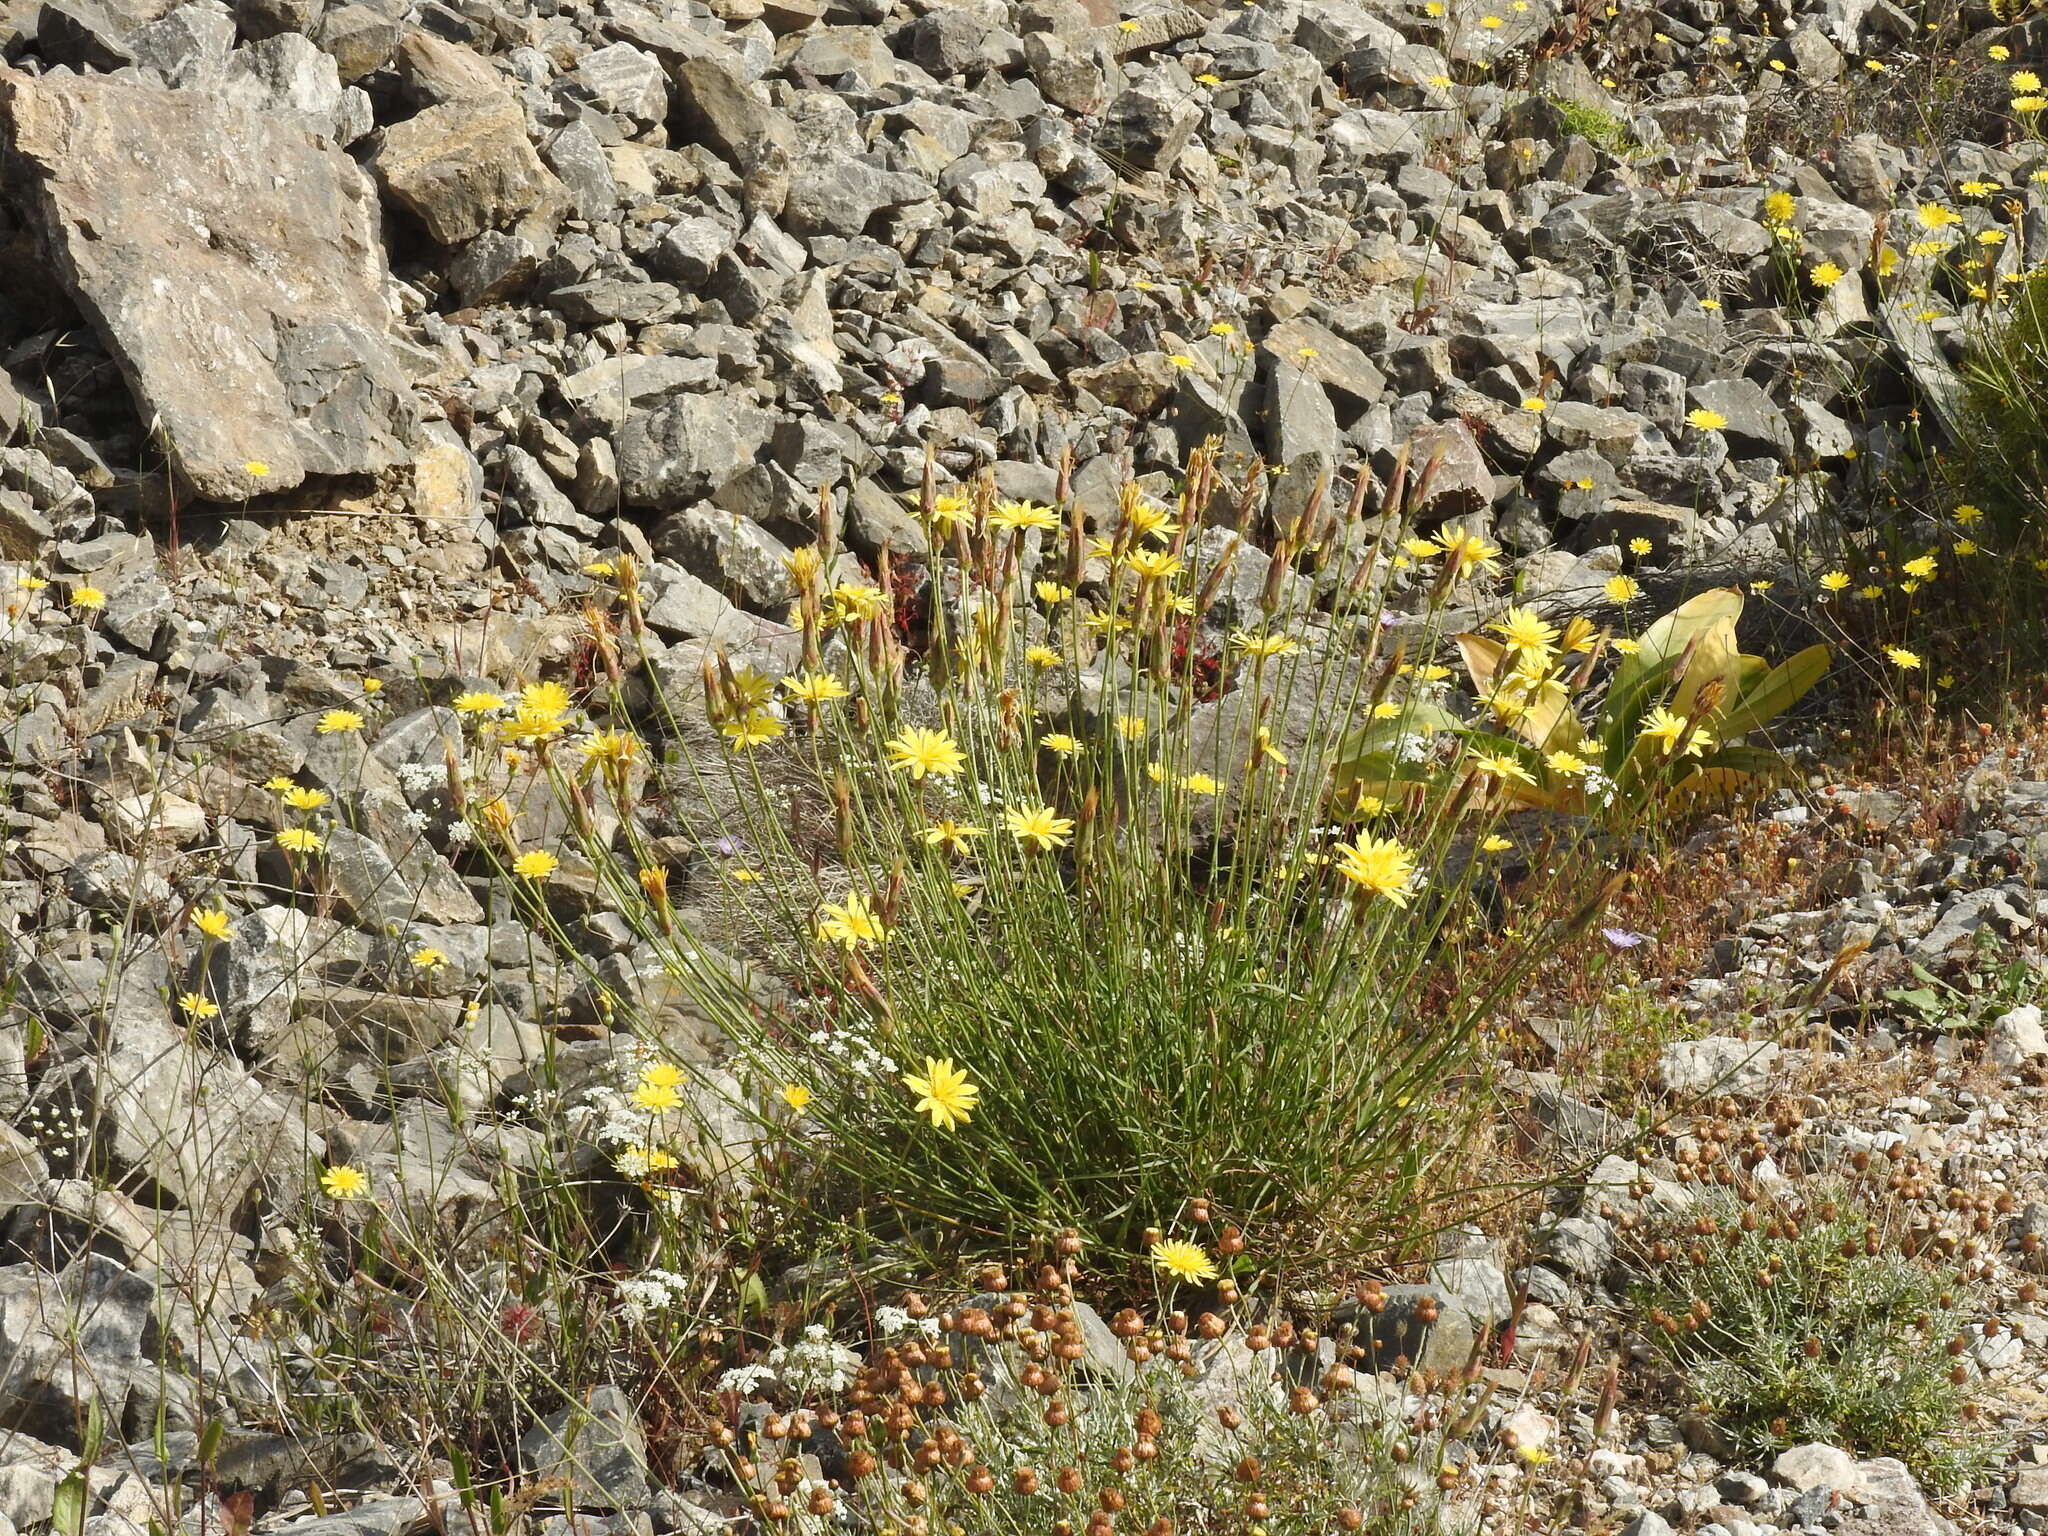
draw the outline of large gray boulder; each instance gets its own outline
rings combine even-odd
[[[310,475],[375,474],[410,463],[417,407],[388,335],[385,270],[373,189],[349,158],[298,120],[249,108],[204,91],[172,91],[131,79],[57,75],[35,78],[0,69],[0,121],[22,170],[25,210],[53,257],[58,276],[120,366],[143,420],[156,422],[188,493],[216,501],[238,501],[291,487]]]

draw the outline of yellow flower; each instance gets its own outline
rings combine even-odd
[[[1039,599],[1048,604],[1057,604],[1073,597],[1075,591],[1072,587],[1050,580],[1040,580],[1035,583],[1034,592]]]
[[[367,695],[374,695],[382,691],[385,685],[383,679],[372,677],[367,677],[362,680],[361,685],[363,692]]]
[[[1487,30],[1496,30],[1502,27],[1503,19],[1497,16],[1489,15],[1481,19],[1481,27]]]
[[[920,1096],[913,1112],[930,1116],[934,1128],[947,1131],[968,1122],[978,1100],[979,1089],[949,1057],[937,1059],[926,1057],[922,1074],[907,1074],[902,1079],[904,1085]]]
[[[623,1149],[614,1159],[614,1168],[623,1176],[635,1179],[644,1179],[654,1174],[674,1170],[681,1165],[675,1155],[662,1148],[633,1144]]]
[[[1052,508],[1028,501],[1017,500],[999,503],[990,514],[990,522],[998,527],[1019,532],[1029,529],[1056,530],[1059,525],[1058,516]]]
[[[817,926],[817,937],[824,942],[840,944],[850,951],[864,945],[878,945],[886,941],[889,932],[881,918],[868,904],[860,892],[851,892],[844,903],[828,903],[821,906]]]
[[[74,588],[71,595],[71,602],[74,607],[87,610],[97,610],[104,607],[107,600],[105,593],[99,589],[90,585],[81,585]]]
[[[1455,577],[1463,578],[1478,570],[1496,571],[1500,548],[1482,536],[1469,532],[1459,525],[1446,525],[1436,536],[1435,544],[1447,558],[1447,563]]]
[[[1685,419],[1689,425],[1700,431],[1720,431],[1728,425],[1728,419],[1722,413],[1702,407],[1688,412]]]
[[[1816,287],[1824,289],[1830,288],[1842,279],[1846,274],[1843,268],[1831,261],[1823,261],[1810,269],[1809,278]]]
[[[353,710],[337,708],[326,712],[320,717],[316,727],[317,732],[323,735],[355,732],[361,730],[365,722],[361,714]]]
[[[928,776],[951,777],[960,773],[966,761],[965,755],[946,732],[922,727],[910,727],[886,743],[890,766],[893,770],[907,773],[914,780],[921,781]]]
[[[590,576],[604,578],[611,577],[616,574],[616,568],[613,562],[606,560],[596,560],[587,563],[581,567],[582,573]]]
[[[953,856],[963,856],[971,851],[970,839],[987,835],[985,829],[976,825],[957,823],[948,817],[937,821],[922,834],[928,846],[942,848]]]
[[[1415,871],[1415,858],[1399,841],[1361,834],[1355,843],[1339,846],[1336,850],[1338,873],[1365,892],[1384,897],[1398,907],[1405,907],[1412,888]]]
[[[187,1014],[196,1019],[203,1019],[217,1016],[220,1011],[216,1004],[198,992],[187,992],[179,997],[179,1006]]]
[[[1791,193],[1781,190],[1774,190],[1766,195],[1763,204],[1764,217],[1769,223],[1784,224],[1792,220],[1796,211],[1796,200]]]
[[[1980,520],[1984,515],[1981,508],[1973,504],[1960,504],[1954,510],[1953,515],[1958,525],[1969,526]]]
[[[287,828],[276,834],[276,843],[288,851],[298,853],[317,853],[325,849],[324,841],[319,834],[304,828]]]
[[[1895,646],[1885,646],[1885,654],[1892,664],[1901,670],[1914,670],[1920,668],[1922,664],[1921,659],[1916,653],[1906,648]]]
[[[1128,558],[1129,566],[1145,579],[1154,580],[1170,578],[1185,569],[1182,560],[1168,551],[1141,549],[1131,553]]]
[[[1219,1271],[1204,1249],[1195,1243],[1174,1239],[1152,1244],[1150,1255],[1155,1263],[1179,1282],[1193,1283],[1217,1278]]]
[[[1071,757],[1080,750],[1081,744],[1078,739],[1068,733],[1050,733],[1041,738],[1039,745],[1063,758]]]
[[[283,792],[282,798],[289,807],[300,811],[311,811],[327,804],[329,797],[322,791],[294,785]]]
[[[2009,85],[2016,91],[2026,93],[2039,92],[2042,88],[2042,81],[2040,76],[2032,70],[2018,70],[2009,75]]]
[[[676,1086],[643,1080],[636,1088],[632,1096],[634,1106],[652,1113],[657,1113],[678,1108],[682,1105],[681,1095]]]
[[[545,881],[559,868],[559,859],[544,850],[531,850],[516,857],[512,864],[512,871],[516,876],[533,881]]]
[[[1520,760],[1504,754],[1497,754],[1473,759],[1473,768],[1502,782],[1514,781],[1530,784],[1535,782],[1534,777]]]
[[[1482,840],[1480,847],[1483,852],[1494,853],[1506,851],[1514,846],[1510,840],[1497,834],[1491,834]]]
[[[834,676],[820,671],[787,676],[782,679],[782,686],[793,697],[814,706],[849,697],[851,692]]]
[[[448,963],[448,958],[442,950],[428,946],[414,952],[410,958],[410,962],[416,969],[434,969],[444,966]]]
[[[636,735],[626,731],[610,731],[599,729],[580,745],[587,760],[612,765],[623,765],[637,756],[641,745]]]
[[[1943,205],[1932,202],[1922,202],[1916,210],[1916,218],[1923,229],[1933,231],[1961,223],[1961,215]]]
[[[806,545],[791,550],[783,559],[783,564],[794,585],[801,590],[808,591],[822,572],[823,566],[822,557],[815,545]]]
[[[814,1096],[809,1088],[793,1083],[783,1084],[779,1091],[779,1095],[788,1107],[799,1114],[803,1112],[812,1101]]]
[[[1957,538],[1953,543],[1953,551],[1956,555],[1964,557],[1973,555],[1979,551],[1979,547],[1973,540],[1966,538]]]
[[[1241,629],[1234,632],[1230,638],[1230,644],[1242,654],[1260,658],[1269,658],[1295,654],[1301,650],[1300,643],[1292,637],[1281,634],[1261,634]]]
[[[453,708],[461,715],[477,715],[502,709],[505,702],[501,695],[487,691],[464,691],[453,700]]]
[[[1066,845],[1075,826],[1074,819],[1058,816],[1050,806],[1040,806],[1027,811],[1005,810],[1006,827],[1021,846],[1040,852],[1048,852]]]
[[[1114,723],[1116,731],[1127,740],[1139,740],[1147,733],[1147,724],[1142,716],[1123,714],[1117,717]]]
[[[1627,575],[1617,575],[1607,579],[1603,585],[1603,591],[1609,600],[1621,604],[1626,604],[1640,595],[1641,589],[1639,583]]]
[[[1511,652],[1540,656],[1549,654],[1559,639],[1559,630],[1527,607],[1511,606],[1499,621],[1490,626],[1500,636],[1505,647]]]
[[[362,1170],[350,1164],[343,1163],[331,1166],[321,1173],[319,1181],[323,1192],[330,1198],[337,1201],[352,1201],[363,1197],[369,1189],[369,1180]]]
[[[879,588],[860,583],[841,583],[832,590],[831,597],[837,615],[842,621],[870,619],[881,613],[887,604],[886,596]]]
[[[1530,397],[1522,400],[1521,407],[1526,413],[1540,414],[1547,410],[1548,402],[1540,397]]]
[[[1902,570],[1908,576],[1922,580],[1933,579],[1938,569],[1938,563],[1931,554],[1926,554],[1903,563]]]
[[[1838,569],[1823,574],[1820,578],[1820,586],[1829,593],[1838,593],[1846,589],[1851,583],[1851,579],[1847,573]]]
[[[1640,737],[1661,742],[1663,754],[1668,756],[1678,749],[1681,738],[1684,742],[1686,755],[1700,755],[1712,742],[1712,736],[1703,728],[1690,723],[1661,706],[1657,706],[1645,717],[1639,733]]]
[[[1233,336],[1236,328],[1228,322],[1216,321],[1209,328],[1210,334],[1223,337]],[[2017,80],[2013,83],[2017,86]]]
[[[1192,369],[1195,365],[1195,358],[1191,355],[1184,353],[1173,353],[1167,355],[1166,360],[1177,369],[1185,370]]]
[[[1203,73],[1195,77],[1197,83],[1212,88],[1218,86],[1222,83],[1221,77],[1213,73]]]
[[[1188,793],[1204,796],[1213,796],[1220,792],[1222,785],[1220,781],[1207,774],[1199,772],[1182,777],[1180,787]]]
[[[1035,667],[1048,668],[1059,665],[1063,659],[1058,651],[1043,645],[1033,645],[1025,650],[1025,660]]]
[[[1875,584],[1868,584],[1858,590],[1857,594],[1860,598],[1871,600],[1883,597],[1883,588]]]
[[[684,1074],[680,1068],[669,1062],[658,1062],[644,1069],[640,1082],[658,1087],[673,1087],[679,1085],[684,1079]]]
[[[199,909],[191,915],[192,924],[206,937],[216,941],[226,941],[232,936],[232,929],[229,914],[223,909]]]
[[[721,722],[719,729],[735,752],[746,751],[778,738],[784,733],[785,725],[780,719],[764,713],[749,713],[738,718]]]
[[[255,478],[265,478],[271,473],[270,466],[262,460],[252,460],[244,462],[244,472]]]
[[[1545,758],[1545,764],[1553,772],[1563,777],[1576,777],[1588,772],[1589,763],[1574,753],[1560,749],[1549,753]]]

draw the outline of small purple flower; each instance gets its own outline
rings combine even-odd
[[[747,847],[745,840],[727,836],[722,836],[716,840],[714,846],[720,855],[726,857],[735,857],[745,852]]]
[[[1607,927],[1601,930],[1602,935],[1613,948],[1624,950],[1634,948],[1646,942],[1648,935],[1621,928]]]
[[[1379,616],[1379,627],[1383,629],[1390,629],[1396,626],[1400,621],[1400,616],[1391,611],[1383,610]]]

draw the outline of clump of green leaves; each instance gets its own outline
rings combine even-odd
[[[2037,271],[2010,289],[2006,303],[1997,310],[1985,310],[1970,328],[1967,352],[1960,368],[1971,441],[1963,458],[1969,481],[1960,488],[1985,510],[1988,523],[2007,540],[2027,521],[2038,522],[2043,512],[2041,486],[2048,481],[2048,271]]]
[[[1640,153],[1643,147],[1624,118],[1613,112],[1592,104],[1567,98],[1552,97],[1548,100],[1556,110],[1568,133],[1585,139],[1599,149],[1623,157]]]
[[[1667,1364],[1681,1374],[1688,1392],[1748,1453],[1762,1457],[1799,1444],[1821,1440],[1862,1456],[1895,1456],[1931,1487],[1963,1486],[1996,1449],[1990,1437],[1970,1423],[1974,1370],[1950,1346],[1975,1335],[1942,1275],[1889,1243],[1876,1220],[1843,1191],[1831,1189],[1824,1199],[1744,1202],[1731,1196],[1705,1201],[1641,1244],[1638,1256],[1645,1276],[1636,1296],[1649,1337]]]

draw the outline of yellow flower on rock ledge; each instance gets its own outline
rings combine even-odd
[[[189,992],[179,997],[179,1005],[182,1011],[196,1019],[204,1019],[217,1016],[220,1010],[214,1002],[197,992]]]
[[[559,860],[553,855],[541,850],[534,850],[519,855],[512,863],[513,873],[522,878],[535,881],[544,881],[559,869]]]
[[[318,721],[316,731],[321,735],[349,733],[361,730],[365,723],[364,718],[358,711],[338,708],[325,712]]]
[[[325,848],[324,841],[319,834],[304,828],[287,828],[276,834],[276,842],[287,851],[297,853],[319,853]]]
[[[192,916],[192,923],[205,937],[217,941],[226,941],[233,935],[229,914],[225,909],[214,908],[195,911]]]
[[[920,1096],[913,1112],[929,1116],[935,1129],[949,1131],[968,1121],[978,1102],[979,1089],[951,1059],[926,1057],[922,1074],[906,1074],[902,1080],[906,1087]]]
[[[337,1201],[350,1201],[362,1198],[368,1192],[369,1180],[362,1170],[350,1164],[342,1163],[325,1169],[320,1176],[321,1189],[328,1197]]]
[[[1150,1254],[1154,1262],[1179,1282],[1195,1283],[1216,1278],[1219,1272],[1205,1250],[1197,1244],[1177,1239],[1152,1244]]]

